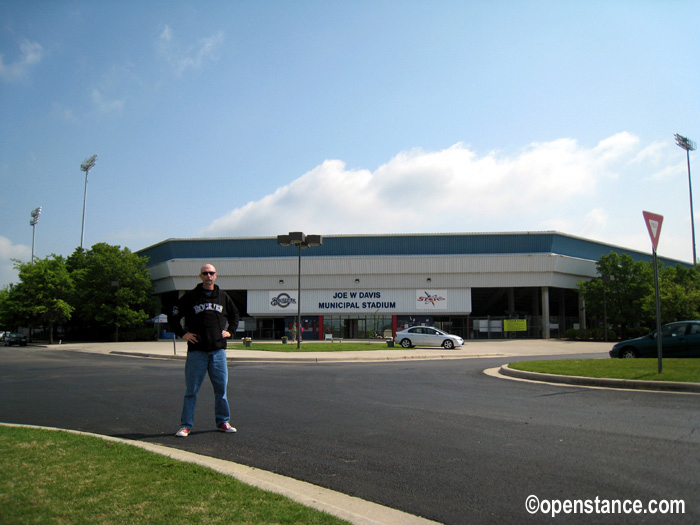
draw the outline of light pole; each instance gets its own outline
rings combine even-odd
[[[85,216],[86,200],[87,187],[88,179],[88,175],[89,171],[93,168],[96,162],[98,155],[96,154],[85,160],[81,165],[80,169],[85,172],[84,196],[82,216],[81,239],[80,248],[83,249],[84,237]]]
[[[31,261],[33,265],[34,259],[35,235],[35,227],[37,223],[42,210],[42,206],[35,208],[31,213],[30,225],[31,225],[33,229],[32,238],[32,254]]]
[[[313,246],[321,246],[323,240],[321,235],[306,235],[302,232],[290,232],[288,235],[277,235],[277,243],[282,246],[294,245],[298,247],[298,279],[297,302],[297,349],[300,350],[301,338],[301,263],[301,250]]]
[[[697,264],[696,250],[695,235],[694,220],[693,203],[692,192],[691,177],[689,157],[689,151],[694,151],[696,148],[696,143],[689,139],[678,134],[673,134],[676,140],[676,144],[683,149],[686,150],[687,157],[688,177],[689,184],[690,204],[691,225],[692,233],[693,259],[693,265]]]

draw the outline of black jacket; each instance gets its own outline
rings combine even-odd
[[[239,312],[232,299],[216,284],[210,295],[206,295],[201,283],[192,290],[185,293],[177,302],[168,318],[172,330],[181,338],[187,331],[196,334],[198,338],[198,343],[194,344],[188,342],[188,351],[204,351],[208,352],[226,348],[226,341],[223,337],[221,331],[226,330],[235,335],[239,320]],[[181,326],[181,320],[184,316],[186,330]]]

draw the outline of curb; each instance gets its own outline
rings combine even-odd
[[[140,352],[118,351],[109,351],[109,355],[118,355],[135,357],[150,358],[156,359],[177,360],[185,360],[187,356],[183,355],[177,355],[155,354],[144,353]]]
[[[692,393],[700,393],[700,383],[655,381],[634,380],[607,378],[593,378],[578,376],[570,376],[524,371],[513,369],[507,365],[503,365],[498,369],[499,374],[514,378],[545,382],[560,383],[577,386],[590,386],[608,388],[614,388],[632,390],[652,390],[669,392]]]

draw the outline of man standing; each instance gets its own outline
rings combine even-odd
[[[224,432],[233,433],[237,430],[230,425],[230,411],[227,399],[228,370],[226,355],[227,339],[235,334],[239,320],[239,313],[231,298],[215,284],[217,275],[215,267],[209,263],[201,267],[199,276],[202,282],[179,299],[169,317],[170,326],[177,335],[188,342],[188,350],[185,368],[186,389],[181,417],[181,427],[175,436],[187,438],[193,426],[197,394],[208,372],[215,394],[215,420],[217,428]],[[181,320],[184,316],[186,329],[181,326]]]

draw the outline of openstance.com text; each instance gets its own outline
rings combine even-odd
[[[646,504],[640,500],[613,500],[600,498],[580,500],[555,500],[541,499],[534,495],[529,495],[525,503],[527,512],[531,514],[543,513],[555,517],[560,514],[604,514],[608,515],[615,514],[685,514],[685,500],[651,500]]]

